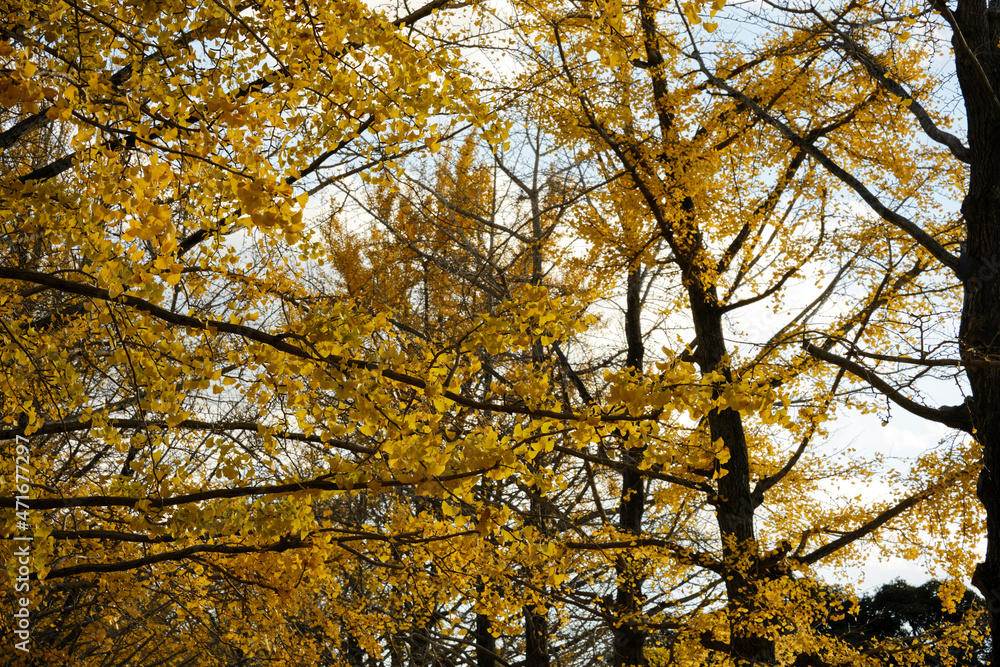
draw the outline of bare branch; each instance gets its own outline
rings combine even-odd
[[[805,343],[804,348],[810,355],[839,367],[864,380],[892,401],[904,409],[918,416],[971,434],[973,430],[970,412],[966,405],[948,406],[937,408],[926,406],[904,396],[894,387],[872,371],[861,365],[834,354],[810,343]]]

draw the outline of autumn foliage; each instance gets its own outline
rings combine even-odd
[[[133,665],[568,666],[965,664],[984,654],[984,626],[1000,622],[1000,485],[988,472],[1000,449],[997,227],[1000,55],[986,5],[829,6],[519,1],[388,6],[337,0],[114,4],[65,1],[5,3],[0,28],[0,320],[2,632],[11,664]],[[828,581],[888,556],[918,561],[942,580],[926,622],[897,633],[856,627],[870,599]],[[942,425],[940,441],[906,460],[889,460],[878,434],[845,449],[836,425],[872,413],[891,424],[901,410]],[[30,629],[13,616],[25,598]]]

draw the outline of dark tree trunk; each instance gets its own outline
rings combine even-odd
[[[713,442],[721,440],[730,456],[718,485],[717,516],[725,563],[728,567],[726,586],[730,627],[729,654],[737,665],[775,664],[775,646],[748,620],[757,605],[759,554],[753,528],[754,505],[751,497],[749,453],[740,414],[729,409],[708,414],[709,434]],[[684,195],[679,210],[664,211],[658,191],[663,187],[674,196],[680,182],[671,183],[685,168],[683,164],[659,165],[668,172],[665,179],[651,169],[639,150],[635,162],[624,149],[617,149],[620,156],[657,221],[662,237],[669,243],[689,297],[697,345],[694,356],[703,374],[721,373],[725,382],[732,382],[723,332],[722,312],[711,275],[704,269],[707,258],[693,197]],[[638,6],[655,111],[662,141],[668,144],[675,132],[668,83],[658,65],[663,62],[656,16],[657,8],[645,0],[640,0]],[[643,494],[641,475],[623,472],[623,495],[620,516],[622,529],[641,531]],[[624,624],[616,632],[616,667],[645,663],[641,655],[645,637],[643,632]],[[620,577],[619,611],[641,604],[641,581]],[[626,314],[626,329],[631,353],[633,338],[641,350],[637,309],[633,322],[628,317],[633,314],[631,306]],[[641,451],[627,450],[625,459],[630,463],[642,456]],[[630,275],[629,301],[638,303],[638,290],[634,294]],[[735,563],[749,563],[749,568],[737,569]],[[644,186],[644,178],[659,187]],[[619,659],[619,650],[631,657]],[[641,357],[634,368],[641,369]]]
[[[707,416],[712,442],[721,440],[728,449],[730,458],[722,468],[725,474],[718,480],[717,522],[722,540],[724,561],[728,566],[741,561],[753,568],[758,559],[758,547],[753,528],[754,507],[751,495],[749,453],[740,414],[730,409],[713,411]],[[760,635],[747,622],[748,612],[755,610],[758,588],[754,572],[735,568],[727,572],[726,587],[730,626],[730,652],[736,664],[775,664],[774,643]],[[695,359],[702,373],[719,372],[727,383],[732,381],[731,370],[726,359],[727,352],[723,333],[722,314],[716,305],[714,289],[704,291],[696,278],[689,287],[697,344]]]
[[[523,608],[525,639],[525,667],[549,667],[550,662],[548,637],[549,633],[547,613],[537,611],[530,605]],[[532,264],[531,285],[541,285],[544,276],[542,250],[542,227],[540,191],[533,179],[532,188],[527,193],[531,201],[532,213],[532,245],[531,250]],[[530,512],[531,520],[542,536],[548,535],[549,526],[546,503],[538,491],[537,487],[531,487],[530,492]],[[543,346],[536,340],[532,347],[532,360],[538,367],[544,362],[545,354]],[[532,462],[532,468],[538,468],[545,463],[540,457]],[[537,179],[538,157],[536,152],[535,178]]]
[[[548,629],[547,614],[537,612],[525,606],[524,612],[525,640],[526,644],[525,667],[549,667],[550,661],[548,642]]]
[[[630,568],[631,559],[626,556],[620,556],[615,564],[618,583],[615,603],[617,623],[613,630],[613,667],[628,667],[643,666],[647,664],[644,654],[647,631],[639,622],[643,604],[642,589],[644,581],[634,568]],[[643,476],[637,468],[643,459],[643,448],[624,448],[622,460],[628,467],[622,472],[622,485],[619,509],[619,526],[622,530],[638,536],[641,532],[645,503],[645,492]],[[625,326],[627,345],[626,368],[638,373],[642,373],[644,360],[644,346],[640,321],[641,305],[642,271],[638,265],[630,269],[627,279],[627,296]]]
[[[965,41],[989,81],[992,91],[985,86],[980,71],[957,37],[953,40],[956,54],[956,68],[967,111],[969,145],[971,156],[969,188],[962,206],[966,227],[966,242],[962,258],[964,290],[964,300],[959,337],[962,360],[1000,359],[1000,116],[996,108],[996,93],[1000,88],[1000,8],[994,0],[989,8],[984,0],[960,0],[955,15]],[[985,561],[977,566],[973,582],[986,599],[992,636],[1000,638],[1000,368],[968,365],[967,372],[972,392],[969,404],[976,438],[983,447],[983,468],[976,493],[986,509],[988,542]],[[1000,642],[993,641],[991,664],[1000,665]]]
[[[353,634],[348,633],[346,638],[343,643],[342,652],[348,664],[352,667],[364,667],[365,659],[365,653],[357,640]]]
[[[476,661],[477,667],[496,667],[496,640],[491,632],[491,623],[489,618],[483,614],[477,614],[476,621]],[[482,593],[482,586],[478,587]]]

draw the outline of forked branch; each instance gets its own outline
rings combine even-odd
[[[926,419],[940,423],[972,434],[973,428],[970,412],[966,404],[936,408],[924,405],[906,397],[897,389],[883,379],[873,371],[855,362],[830,352],[810,343],[805,343],[804,350],[814,357],[832,364],[867,382],[894,403],[911,413]]]

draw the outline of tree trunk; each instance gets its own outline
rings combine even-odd
[[[476,661],[477,667],[496,667],[496,640],[491,631],[491,623],[489,617],[483,614],[477,614],[476,621]],[[482,592],[482,587],[481,585],[476,589]]]
[[[710,435],[713,442],[721,439],[731,456],[723,468],[725,473],[718,481],[717,522],[722,540],[724,561],[732,569],[727,572],[726,586],[730,628],[730,652],[737,665],[775,664],[774,643],[757,633],[747,621],[749,613],[755,609],[758,588],[754,573],[745,567],[733,567],[738,561],[753,569],[758,559],[758,547],[753,528],[754,506],[751,498],[749,453],[740,414],[732,409],[712,411],[708,416]],[[703,291],[694,281],[689,289],[697,342],[695,358],[702,373],[720,372],[727,383],[733,380],[727,360],[721,313],[715,306],[715,290]]]
[[[967,233],[962,259],[964,290],[964,301],[959,336],[961,354],[964,361],[1000,358],[1000,116],[995,109],[996,91],[1000,90],[1000,7],[988,7],[984,1],[961,0],[955,13],[962,35],[989,81],[993,91],[985,87],[975,62],[955,37],[956,68],[966,107],[971,158],[969,188],[962,207]],[[973,394],[969,404],[976,438],[983,447],[983,468],[978,481],[977,494],[986,509],[988,541],[985,560],[977,566],[972,582],[986,598],[992,636],[1000,638],[1000,368],[968,365],[967,373]],[[1000,642],[993,641],[991,664],[1000,665]]]
[[[613,630],[613,667],[628,667],[643,666],[647,664],[644,653],[647,630],[638,622],[642,609],[642,589],[644,581],[635,570],[629,567],[631,560],[621,555],[615,564],[618,583],[615,604],[617,622]],[[637,536],[641,534],[645,502],[645,492],[643,474],[636,469],[643,459],[643,448],[627,448],[624,437],[622,462],[630,467],[623,470],[619,515],[619,527],[624,531]],[[638,373],[643,372],[644,354],[640,317],[641,313],[642,272],[638,265],[629,269],[627,280],[627,296],[625,326],[627,345],[626,368]]]
[[[547,613],[537,613],[527,605],[523,610],[524,614],[525,640],[526,644],[525,667],[549,667],[550,661],[548,642],[548,624]]]
[[[537,612],[535,607],[528,605],[523,608],[525,639],[525,667],[549,667],[550,661],[548,635],[549,633],[547,611]],[[540,286],[544,276],[542,250],[542,227],[540,193],[536,182],[539,157],[537,153],[532,188],[526,192],[531,202],[532,218],[532,239],[531,254],[532,262],[531,285]],[[547,536],[549,531],[548,512],[545,499],[541,496],[537,487],[533,487],[529,490],[530,496],[530,512],[531,520],[541,536]],[[532,361],[536,367],[540,367],[545,358],[544,348],[537,339],[532,346]],[[534,471],[544,465],[544,453],[530,464]]]

